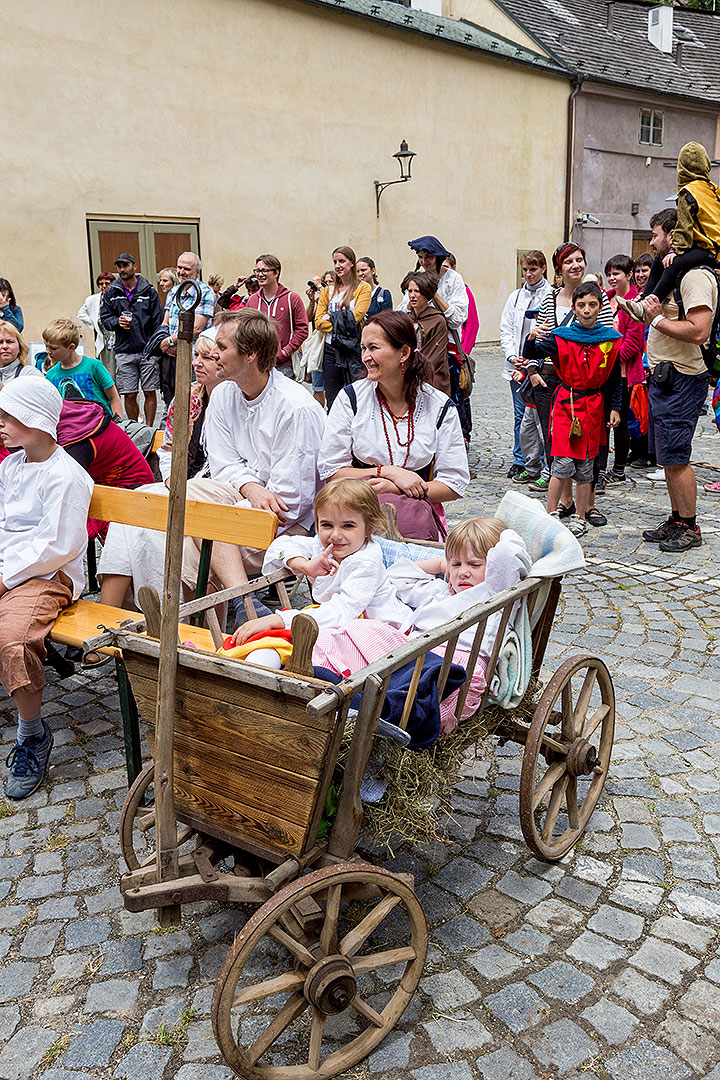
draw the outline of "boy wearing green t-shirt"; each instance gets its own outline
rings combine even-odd
[[[102,362],[93,358],[81,356],[75,351],[80,339],[79,329],[69,318],[59,318],[51,322],[42,333],[51,365],[46,375],[63,397],[76,395],[66,393],[68,386],[74,387],[84,399],[98,402],[112,415],[122,416],[122,405],[120,397],[112,378]]]

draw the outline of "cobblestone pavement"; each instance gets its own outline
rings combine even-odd
[[[432,931],[431,956],[419,990],[396,1030],[352,1075],[425,1080],[529,1080],[541,1077],[629,1080],[720,1079],[720,960],[716,930],[720,917],[720,690],[719,529],[717,497],[702,494],[698,506],[706,544],[678,559],[640,541],[640,529],[663,518],[666,508],[664,486],[641,475],[601,502],[612,523],[587,537],[588,570],[567,580],[546,660],[547,675],[567,656],[587,649],[609,662],[619,703],[611,779],[588,831],[574,853],[552,867],[530,857],[518,830],[519,753],[515,746],[486,747],[458,785],[448,843],[412,856],[403,852],[388,866],[413,870]],[[96,672],[49,685],[46,714],[56,736],[48,783],[22,805],[0,804],[0,1079],[172,1078],[187,1080],[230,1080],[212,1036],[209,1014],[212,982],[243,913],[204,902],[186,908],[181,929],[158,934],[151,915],[124,912],[117,883],[120,866],[118,823],[125,787],[119,709],[113,675]],[[507,485],[510,394],[500,377],[497,349],[480,350],[473,462],[477,475],[463,512],[492,511]],[[720,439],[706,416],[694,446],[701,480],[720,477]],[[7,698],[0,701],[4,756],[14,735]]]

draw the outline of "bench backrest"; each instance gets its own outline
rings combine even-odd
[[[268,511],[189,500],[186,504],[184,534],[188,536],[265,550],[277,535],[277,517]],[[167,530],[168,498],[158,493],[95,485],[88,516],[96,519],[152,529],[163,532]]]

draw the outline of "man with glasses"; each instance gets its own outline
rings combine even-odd
[[[256,259],[255,273],[260,286],[259,290],[250,296],[245,307],[263,312],[272,320],[278,335],[278,350],[276,364],[276,370],[293,379],[292,356],[308,337],[309,329],[307,313],[301,297],[280,283],[281,264],[278,258],[271,254],[263,254]]]
[[[175,378],[175,359],[177,352],[180,307],[176,299],[178,291],[186,280],[193,280],[197,282],[201,292],[199,303],[195,309],[193,332],[195,340],[211,321],[214,313],[216,298],[212,289],[200,280],[201,262],[199,256],[192,252],[184,252],[178,257],[176,267],[180,283],[172,288],[168,294],[165,306],[163,325],[168,327],[170,334],[159,343],[159,348],[162,355],[161,368],[161,380],[163,388],[163,396],[168,404],[174,394]],[[190,297],[185,297],[184,302],[185,306],[189,306],[194,297],[194,291]]]

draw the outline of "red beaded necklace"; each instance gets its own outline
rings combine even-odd
[[[382,392],[378,388],[377,397],[380,408],[380,413],[391,465],[394,464],[392,449],[384,413],[387,411],[393,426],[397,443],[401,447],[407,447],[402,467],[406,467],[409,457],[410,449],[414,436],[414,406],[409,409],[408,413],[403,416],[396,417],[390,408]],[[403,442],[400,437],[398,423],[401,419],[407,421],[407,441]]]

